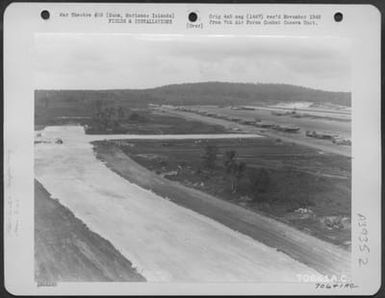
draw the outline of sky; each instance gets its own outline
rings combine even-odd
[[[284,83],[325,90],[340,91],[351,91],[351,65],[349,53],[350,44],[348,40],[333,38],[296,37],[214,36],[158,35],[98,34],[36,34],[35,39],[34,57],[35,83],[36,89],[142,89],[156,87],[170,84],[213,81],[255,83]]]

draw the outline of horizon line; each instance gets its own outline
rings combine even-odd
[[[166,87],[175,86],[201,84],[218,83],[222,84],[226,84],[261,85],[283,85],[296,87],[318,91],[337,93],[352,93],[352,91],[335,90],[319,89],[305,86],[286,83],[267,83],[259,82],[255,83],[251,82],[239,82],[217,81],[203,81],[199,82],[194,82],[174,83],[144,88],[113,88],[91,89],[70,89],[72,88],[66,89],[53,89],[37,88],[33,91],[143,91],[156,89]]]

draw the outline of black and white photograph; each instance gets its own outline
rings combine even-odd
[[[14,295],[342,295],[371,295],[381,287],[381,14],[374,6],[362,5],[155,4],[131,3],[17,3],[9,6],[4,13],[4,281],[7,293]]]
[[[350,274],[351,222],[351,111],[349,40],[305,38],[173,37],[88,34],[47,35],[36,36],[36,83],[39,88],[35,92],[35,277],[37,281],[81,281],[266,282],[301,281],[301,278],[334,275],[348,279]]]

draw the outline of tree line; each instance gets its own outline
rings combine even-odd
[[[239,160],[237,152],[234,150],[229,150],[224,152],[222,163],[226,176],[230,183],[232,192],[236,193],[240,191],[241,183],[242,178],[247,177],[252,191],[255,198],[259,195],[258,194],[264,193],[268,190],[270,183],[270,176],[268,171],[264,168],[257,169],[247,166],[245,162]],[[215,169],[217,165],[219,150],[216,145],[207,145],[204,150],[204,154],[202,156],[203,162],[203,166],[207,169],[211,171]]]
[[[96,101],[94,111],[92,118],[94,125],[99,129],[116,129],[120,128],[121,124],[125,122],[136,121],[141,122],[145,122],[146,118],[138,113],[127,108],[120,106],[105,106],[103,101]]]

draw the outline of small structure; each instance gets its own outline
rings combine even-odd
[[[336,137],[335,139],[334,137],[332,141],[334,144],[341,145],[351,146],[352,143],[351,140],[340,137]]]
[[[339,136],[330,133],[324,132],[318,133],[320,132],[312,131],[306,131],[305,135],[309,137],[317,138],[319,139],[332,140]]]
[[[282,126],[278,125],[274,127],[273,128],[279,131],[291,133],[297,133],[300,129],[299,127],[289,126]]]
[[[253,125],[260,128],[273,128],[274,126],[274,124],[260,121],[256,123]]]

